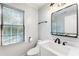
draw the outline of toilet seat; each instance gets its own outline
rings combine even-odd
[[[28,56],[34,56],[39,55],[39,47],[37,45],[37,47],[30,49],[27,53]]]

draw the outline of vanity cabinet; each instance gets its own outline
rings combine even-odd
[[[43,47],[40,47],[40,55],[43,56],[58,56],[47,49]]]

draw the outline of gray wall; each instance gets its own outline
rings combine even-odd
[[[25,11],[25,19],[24,17],[25,21],[25,42],[14,44],[6,46],[0,46],[0,55],[5,55],[5,56],[9,55],[10,56],[11,55],[12,56],[16,55],[14,56],[19,55],[25,55],[27,50],[34,46],[34,45],[36,42],[38,38],[38,10],[35,8],[29,6],[25,4],[19,3],[20,4],[16,3],[11,3],[13,4],[7,4],[9,5],[17,8]],[[32,40],[30,44],[28,41],[28,37],[31,36],[33,40]]]

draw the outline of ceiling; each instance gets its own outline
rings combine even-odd
[[[28,3],[26,4],[32,7],[37,8],[38,8],[38,9],[47,4],[49,3]]]
[[[20,4],[20,3],[9,3],[9,4],[15,4],[16,5],[17,4],[17,5],[23,5],[24,7],[26,5],[33,7],[33,8],[36,8],[38,9],[41,8],[42,6],[47,5],[48,3],[22,3]],[[8,4],[8,3],[7,3]]]

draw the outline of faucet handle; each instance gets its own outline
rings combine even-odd
[[[67,42],[63,42],[63,45],[66,45]]]

